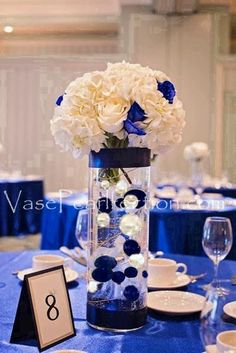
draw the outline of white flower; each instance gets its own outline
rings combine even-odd
[[[98,113],[98,120],[99,124],[103,130],[109,133],[118,133],[122,130],[124,121],[127,117],[128,110],[130,109],[130,104],[127,100],[123,99],[118,96],[112,95],[104,100],[104,101],[98,103],[97,107]]]
[[[184,158],[187,160],[201,160],[209,156],[209,149],[207,144],[202,142],[196,142],[189,145],[187,145],[184,150]]]
[[[128,147],[148,147],[154,154],[161,153],[181,141],[183,128],[185,123],[185,113],[179,100],[175,95],[172,103],[158,89],[158,83],[171,80],[163,72],[153,70],[148,67],[144,67],[138,64],[122,63],[108,64],[107,70],[87,73],[71,82],[66,89],[60,106],[55,108],[54,116],[51,122],[51,130],[57,144],[66,151],[72,151],[73,155],[77,157],[89,154],[91,150],[98,151],[107,146],[111,148],[117,146],[117,138],[120,145],[127,146],[128,140]],[[129,127],[133,123],[146,134],[141,136],[131,133]],[[129,114],[130,109],[135,102],[143,109],[134,110]],[[128,117],[131,124],[123,124]],[[137,117],[137,112],[142,115]]]

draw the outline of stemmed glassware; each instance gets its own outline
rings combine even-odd
[[[88,234],[88,210],[86,209],[82,209],[84,210],[80,210],[78,216],[76,226],[75,235],[81,249],[83,250],[87,250]]]
[[[207,353],[215,352],[234,353],[236,352],[236,288],[232,285],[230,280],[220,280],[218,284],[214,283],[210,284],[206,295],[206,299],[200,318],[200,334],[202,342]],[[223,342],[222,335],[226,335]],[[229,339],[226,341],[227,335]]]
[[[205,222],[202,241],[202,245],[205,252],[208,257],[213,261],[214,267],[214,274],[213,283],[217,283],[218,279],[218,271],[219,263],[227,256],[231,249],[233,241],[232,229],[230,219],[223,217],[208,217]]]

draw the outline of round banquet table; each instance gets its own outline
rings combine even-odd
[[[230,217],[233,230],[236,238],[236,207],[228,206],[223,210],[219,211],[191,210],[187,210],[162,209],[160,204],[159,208],[153,208],[150,212],[149,247],[151,251],[161,250],[167,253],[186,254],[199,256],[204,255],[202,248],[201,242],[204,223],[208,216],[219,216]],[[61,200],[55,200],[52,209],[45,207],[43,213],[41,249],[45,250],[54,249],[59,249],[60,246],[64,245],[72,248],[78,245],[75,235],[75,230],[78,212],[86,207],[87,197],[85,193],[75,193],[69,197]],[[236,259],[236,240],[230,253],[229,258]],[[46,197],[46,201],[50,200]]]
[[[162,209],[153,208],[150,212],[150,223],[149,246],[149,250],[154,251],[161,250],[168,253],[172,253],[201,256],[204,255],[201,241],[202,239],[204,223],[207,217],[213,216],[226,217],[230,219],[231,221],[234,239],[236,236],[236,207],[230,207],[229,206],[221,210],[184,210]],[[236,260],[236,242],[233,242],[233,245],[229,255],[229,258]]]
[[[27,178],[15,179],[12,178],[8,179],[0,179],[0,236],[11,235],[20,235],[35,234],[41,232],[41,218],[43,205],[44,193],[43,181],[35,178]]]
[[[86,282],[80,278],[79,283],[75,282],[68,285],[76,331],[76,337],[70,339],[60,344],[56,347],[48,349],[47,352],[50,352],[61,349],[76,349],[85,351],[89,353],[135,353],[139,351],[143,353],[157,352],[166,353],[201,353],[203,350],[199,334],[199,315],[176,317],[171,317],[162,315],[149,310],[148,321],[145,327],[139,330],[124,334],[119,334],[97,331],[89,327],[86,322]],[[0,253],[0,282],[4,282],[5,286],[0,289],[0,305],[1,309],[0,322],[0,353],[34,353],[38,352],[38,348],[31,346],[10,344],[9,341],[21,289],[21,285],[16,277],[12,275],[13,271],[24,268],[31,267],[32,260],[32,256],[43,251],[27,251],[16,253]],[[202,272],[208,272],[207,276],[200,280],[188,286],[188,291],[204,295],[203,291],[200,287],[211,280],[213,273],[212,266],[207,258],[175,255],[166,256],[179,262],[183,262],[187,264],[189,274],[198,274]],[[229,278],[236,273],[234,261],[223,261],[220,267],[219,276],[223,278]],[[85,271],[85,267],[75,264],[73,268],[80,272]],[[59,253],[54,250],[49,253]]]
[[[203,193],[211,193],[216,194],[214,193],[221,194],[223,197],[234,198],[236,199],[236,185],[232,185],[231,187],[223,187],[207,186],[203,188]],[[162,189],[165,187],[174,187],[176,190],[177,191],[180,189],[178,185],[177,184],[167,183],[157,184],[157,189]],[[193,187],[189,186],[190,185],[185,185],[185,186],[190,188],[191,189],[195,192]]]

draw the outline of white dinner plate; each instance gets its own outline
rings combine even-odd
[[[205,300],[203,296],[196,294],[188,292],[176,291],[157,291],[148,293],[147,298],[147,306],[151,309],[156,310],[160,312],[172,315],[181,315],[190,314],[194,313],[199,312],[203,309],[203,307]]]
[[[225,314],[235,319],[236,319],[236,301],[233,301],[225,305],[224,306],[223,311],[224,309]]]
[[[184,274],[180,272],[177,272],[177,274],[176,278],[172,283],[166,284],[162,283],[158,280],[154,281],[148,281],[148,288],[153,290],[164,289],[173,289],[183,287],[188,285],[191,281],[188,275]]]
[[[70,268],[65,268],[65,272],[66,282],[69,283],[75,281],[77,278],[78,280],[78,272]],[[28,268],[18,272],[17,276],[19,280],[23,281],[24,279],[24,275],[28,274],[39,271],[32,268]]]

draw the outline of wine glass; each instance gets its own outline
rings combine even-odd
[[[83,250],[87,250],[88,232],[88,211],[87,209],[84,209],[80,210],[77,218],[75,234],[77,240],[79,244],[79,247]]]
[[[223,217],[208,217],[205,222],[204,227],[202,243],[203,248],[207,256],[213,261],[214,267],[214,275],[213,282],[217,283],[218,275],[218,271],[219,263],[227,256],[231,249],[233,241],[232,229],[230,219]]]
[[[207,353],[215,352],[234,353],[236,352],[236,288],[232,285],[230,280],[220,280],[220,287],[225,290],[219,290],[219,286],[214,283],[210,284],[206,296],[206,300],[203,307],[200,318],[200,333],[201,339]],[[227,344],[225,341],[225,347],[219,347],[220,343],[219,344],[220,337],[224,331],[230,332],[230,340]],[[218,345],[218,350],[216,349],[216,345]],[[218,338],[218,344],[217,341],[217,336]]]

